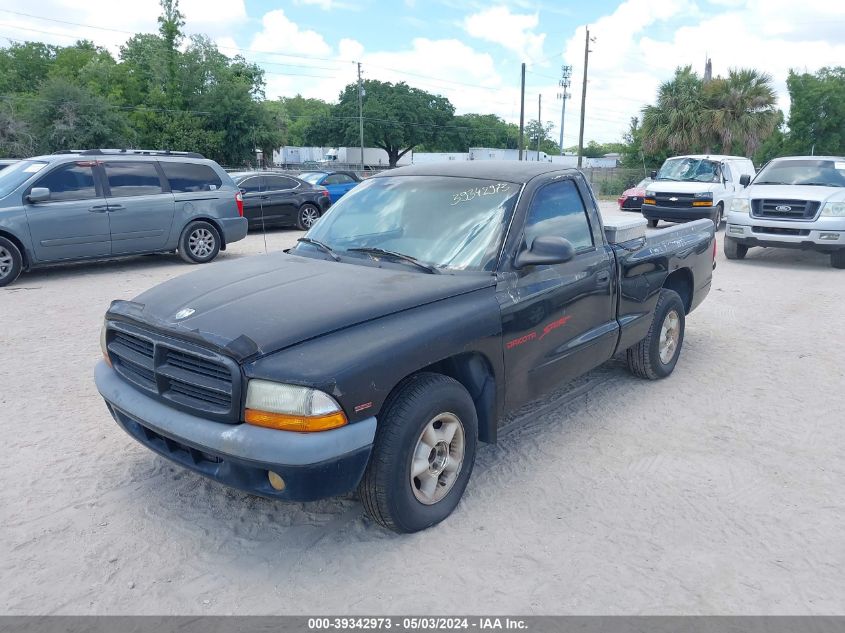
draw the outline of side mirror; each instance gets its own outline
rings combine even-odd
[[[532,244],[517,255],[514,261],[514,267],[520,269],[528,266],[558,264],[570,261],[575,255],[575,250],[571,242],[564,238],[556,236],[539,236],[533,240]]]
[[[45,187],[33,187],[27,197],[28,202],[33,203],[43,202],[49,200],[51,195],[50,189]]]
[[[740,176],[739,182],[741,186],[746,187],[750,184],[751,178],[751,176],[747,174],[744,174]]]
[[[657,175],[657,170],[651,170],[650,173],[650,177],[652,180],[656,179]]]

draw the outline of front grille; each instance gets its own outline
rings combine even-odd
[[[126,380],[153,396],[179,408],[223,421],[235,421],[239,412],[240,374],[237,365],[230,359],[210,350],[185,342],[121,323],[111,322],[107,331],[107,345],[113,368]]]
[[[755,199],[751,201],[752,215],[758,217],[801,220],[814,218],[819,208],[820,203],[816,201],[788,200],[783,199]]]
[[[661,193],[655,193],[655,201],[657,206],[673,208],[684,208],[691,207],[693,202],[695,199],[694,194],[688,193]]]
[[[809,230],[794,229],[790,228],[771,227],[753,226],[752,231],[759,234],[783,235],[798,236],[809,236],[810,232]]]

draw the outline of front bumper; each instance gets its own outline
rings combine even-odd
[[[120,378],[116,372],[101,360],[95,368],[95,383],[115,421],[131,436],[146,447],[183,466],[224,484],[264,497],[294,501],[309,501],[344,494],[356,488],[368,463],[376,428],[376,419],[372,417],[334,430],[315,433],[300,433],[281,431],[243,424],[230,424],[211,421],[176,410],[140,392]],[[285,490],[276,490],[269,484],[268,471],[272,471],[283,477]]]
[[[656,205],[642,204],[641,209],[642,215],[649,220],[663,220],[673,222],[686,222],[701,219],[711,219],[717,207],[712,206],[702,207],[668,207]]]
[[[747,246],[763,246],[812,250],[827,252],[845,249],[845,219],[827,217],[809,221],[776,220],[752,217],[747,214],[730,212],[727,217],[725,235]]]
[[[221,218],[217,220],[223,233],[223,240],[225,245],[245,238],[248,231],[248,219],[244,217],[237,217],[235,218]]]

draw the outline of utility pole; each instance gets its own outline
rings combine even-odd
[[[581,106],[580,129],[579,135],[578,156],[577,167],[582,168],[584,130],[585,118],[585,108],[588,72],[588,62],[590,50],[589,46],[591,41],[595,41],[595,38],[591,39],[589,29],[588,26],[586,30],[584,68]]]
[[[364,92],[362,80],[361,62],[357,62],[358,78],[358,94],[359,116],[360,148],[360,159],[362,176],[364,171],[364,137],[363,114],[363,98]]]
[[[540,151],[541,141],[544,135],[544,128],[543,128],[541,115],[542,109],[542,94],[538,94],[538,124],[539,122],[537,145],[537,162],[541,161],[540,160]]]
[[[561,65],[562,76],[559,82],[559,86],[563,88],[563,92],[557,94],[557,98],[563,101],[560,126],[560,140],[559,144],[560,148],[560,156],[564,156],[564,133],[565,117],[566,101],[572,97],[568,90],[571,84],[572,66],[570,65]]]
[[[522,62],[521,69],[521,97],[520,114],[519,137],[518,141],[519,155],[519,160],[523,161],[524,133],[524,120],[525,98],[525,84],[526,64]]]

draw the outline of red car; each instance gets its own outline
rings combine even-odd
[[[620,210],[631,211],[640,211],[645,193],[647,185],[652,182],[652,178],[645,178],[633,187],[624,191],[618,199],[618,203]]]

